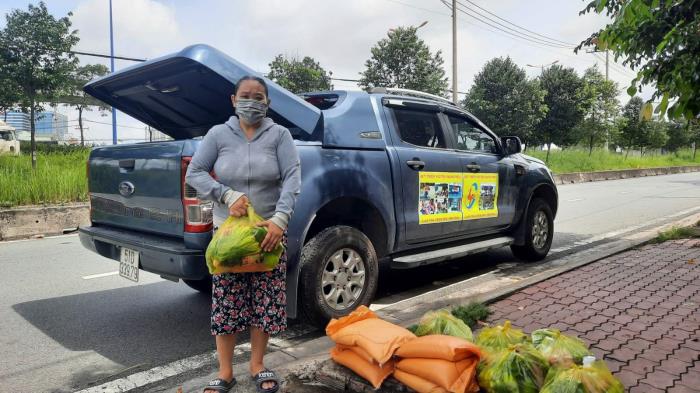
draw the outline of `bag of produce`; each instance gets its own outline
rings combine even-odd
[[[257,215],[251,205],[248,209],[247,216],[239,217],[230,216],[217,230],[207,248],[205,255],[207,266],[211,274],[219,274],[227,272],[239,273],[246,272],[260,272],[273,270],[277,265],[284,249],[280,243],[272,252],[265,252],[260,248],[260,244],[267,234],[267,229],[263,227],[256,227],[257,223],[264,221],[261,217]]]
[[[552,365],[568,366],[574,363],[580,365],[584,356],[591,355],[585,343],[578,338],[566,336],[556,329],[539,329],[532,332],[531,336],[533,344]]]
[[[505,349],[490,354],[480,366],[478,372],[478,382],[482,389],[489,393],[538,393],[544,382],[549,366],[547,361],[530,343],[512,345]]]
[[[624,393],[624,387],[620,381],[614,377],[608,369],[603,361],[597,360],[591,356],[586,356],[583,360],[583,365],[574,365],[568,368],[556,367],[551,368],[548,374],[544,385],[541,391],[543,393]]]
[[[529,341],[528,336],[520,330],[512,327],[510,321],[506,321],[502,326],[486,327],[481,330],[476,339],[476,344],[490,352],[496,351],[508,348],[510,345],[525,343]]]
[[[448,310],[439,310],[426,313],[421,320],[415,332],[417,336],[433,335],[437,334],[446,335],[462,338],[473,342],[473,334],[470,328],[461,320],[452,315]]]

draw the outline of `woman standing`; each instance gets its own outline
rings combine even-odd
[[[187,170],[186,182],[197,190],[201,198],[214,201],[214,226],[218,227],[229,215],[240,217],[247,214],[248,205],[252,204],[258,214],[267,220],[258,225],[266,227],[268,233],[260,245],[263,250],[271,251],[281,242],[287,241],[284,234],[300,190],[301,180],[299,156],[290,132],[265,115],[270,103],[267,86],[263,79],[253,76],[245,76],[236,84],[232,101],[237,116],[233,116],[225,123],[213,127],[202,140]],[[265,368],[263,360],[269,337],[286,329],[286,251],[280,259],[280,263],[273,271],[258,273],[226,273],[213,276],[211,327],[215,337],[219,364],[219,376],[207,385],[204,392],[228,392],[236,383],[233,373],[232,362],[237,333],[250,328],[251,351],[250,372],[259,393],[273,393],[279,390],[279,379],[275,373]],[[218,179],[209,175],[213,171]]]

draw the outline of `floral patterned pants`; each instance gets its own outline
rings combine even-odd
[[[211,327],[212,335],[218,335],[238,333],[250,327],[256,327],[269,334],[275,334],[285,330],[287,326],[286,299],[286,267],[287,257],[285,249],[281,257],[279,265],[273,271],[254,273],[225,273],[213,276]],[[283,240],[286,249],[286,235]]]

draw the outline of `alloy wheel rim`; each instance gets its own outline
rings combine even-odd
[[[354,306],[360,298],[366,284],[365,260],[354,249],[344,248],[338,250],[327,259],[323,270],[321,287],[324,300],[329,307],[338,311],[344,311]]]
[[[542,210],[538,210],[535,215],[533,221],[532,236],[532,243],[537,249],[541,249],[545,247],[548,238],[549,232],[549,226],[546,214]]]

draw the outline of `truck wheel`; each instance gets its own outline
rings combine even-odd
[[[375,250],[370,240],[360,230],[347,226],[334,226],[324,230],[311,239],[302,249],[300,282],[301,290],[301,306],[306,316],[314,323],[324,325],[332,318],[338,318],[348,314],[360,305],[369,305],[376,292],[378,281],[378,264]]]
[[[550,206],[542,198],[536,198],[531,201],[524,224],[526,225],[525,232],[525,245],[511,245],[511,249],[514,255],[521,260],[530,261],[538,261],[544,259],[548,253],[551,247],[553,235],[553,214]]]
[[[191,280],[183,279],[184,283],[191,288],[196,290],[204,294],[211,295],[212,287],[212,281],[211,276],[207,276],[205,279],[197,280]]]

